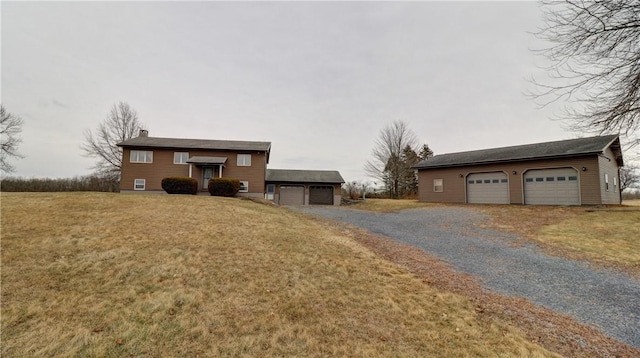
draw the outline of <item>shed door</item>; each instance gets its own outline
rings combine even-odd
[[[580,205],[580,200],[578,178],[578,172],[572,168],[561,168],[559,169],[553,169],[531,170],[526,172],[524,176],[524,186],[525,204],[542,205]]]
[[[333,196],[334,190],[332,186],[311,186],[309,194],[309,205],[333,205]]]
[[[468,175],[467,180],[467,202],[470,203],[495,204],[509,204],[508,176],[503,172],[490,172],[488,173],[477,173]]]
[[[280,186],[280,194],[279,201],[280,205],[304,205],[304,195],[305,191],[303,186]]]

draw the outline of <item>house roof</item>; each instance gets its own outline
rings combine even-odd
[[[185,138],[171,138],[149,137],[142,136],[126,140],[117,144],[117,146],[124,147],[170,148],[183,149],[223,150],[252,151],[262,151],[269,152],[271,147],[271,142],[242,141],[220,140],[187,139]]]
[[[265,181],[269,182],[312,183],[329,183],[333,184],[346,182],[344,180],[338,171],[310,170],[298,170],[276,169],[268,169],[266,173],[266,177]]]
[[[472,151],[453,153],[438,155],[418,163],[412,168],[419,169],[424,169],[498,163],[573,157],[602,153],[610,145],[615,154],[618,165],[622,166],[622,157],[619,139],[617,135],[600,136],[532,144]]]
[[[196,156],[191,156],[187,161],[187,163],[200,164],[223,164],[227,161],[227,157],[216,157]]]

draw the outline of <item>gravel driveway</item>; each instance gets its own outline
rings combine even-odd
[[[469,208],[455,208],[451,207],[407,210],[396,213],[375,213],[336,207],[305,206],[294,209],[353,225],[367,230],[416,247],[447,262],[463,272],[479,278],[484,287],[501,294],[526,298],[534,303],[571,316],[578,321],[591,325],[610,336],[640,349],[640,281],[620,273],[604,270],[596,270],[581,262],[546,255],[534,244],[520,245],[508,245],[519,238],[512,234],[480,228],[477,224],[487,217]]]

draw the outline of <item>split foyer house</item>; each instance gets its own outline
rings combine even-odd
[[[438,155],[417,164],[414,168],[418,171],[419,193],[419,200],[427,202],[460,203],[512,204],[564,205],[584,205],[621,204],[619,184],[619,170],[623,163],[620,141],[617,135],[608,135],[542,143]]]
[[[225,177],[238,179],[241,184],[239,195],[266,198],[280,204],[294,205],[313,204],[339,205],[341,201],[340,192],[341,185],[344,181],[338,172],[307,170],[267,170],[271,148],[271,142],[213,140],[149,137],[147,131],[141,131],[139,136],[117,144],[122,150],[122,157],[120,192],[164,192],[161,186],[162,179],[166,177],[182,176],[196,179],[201,192],[206,193],[209,179],[216,177]],[[329,187],[332,195],[329,197]]]

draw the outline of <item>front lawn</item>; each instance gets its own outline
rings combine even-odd
[[[249,356],[415,356],[553,356],[550,352],[525,339],[522,331],[495,318],[479,315],[470,299],[431,287],[406,270],[380,258],[327,224],[289,210],[243,200],[200,196],[138,195],[94,193],[2,193],[1,318],[1,357],[48,357],[65,356],[134,357],[186,356],[190,357]]]

